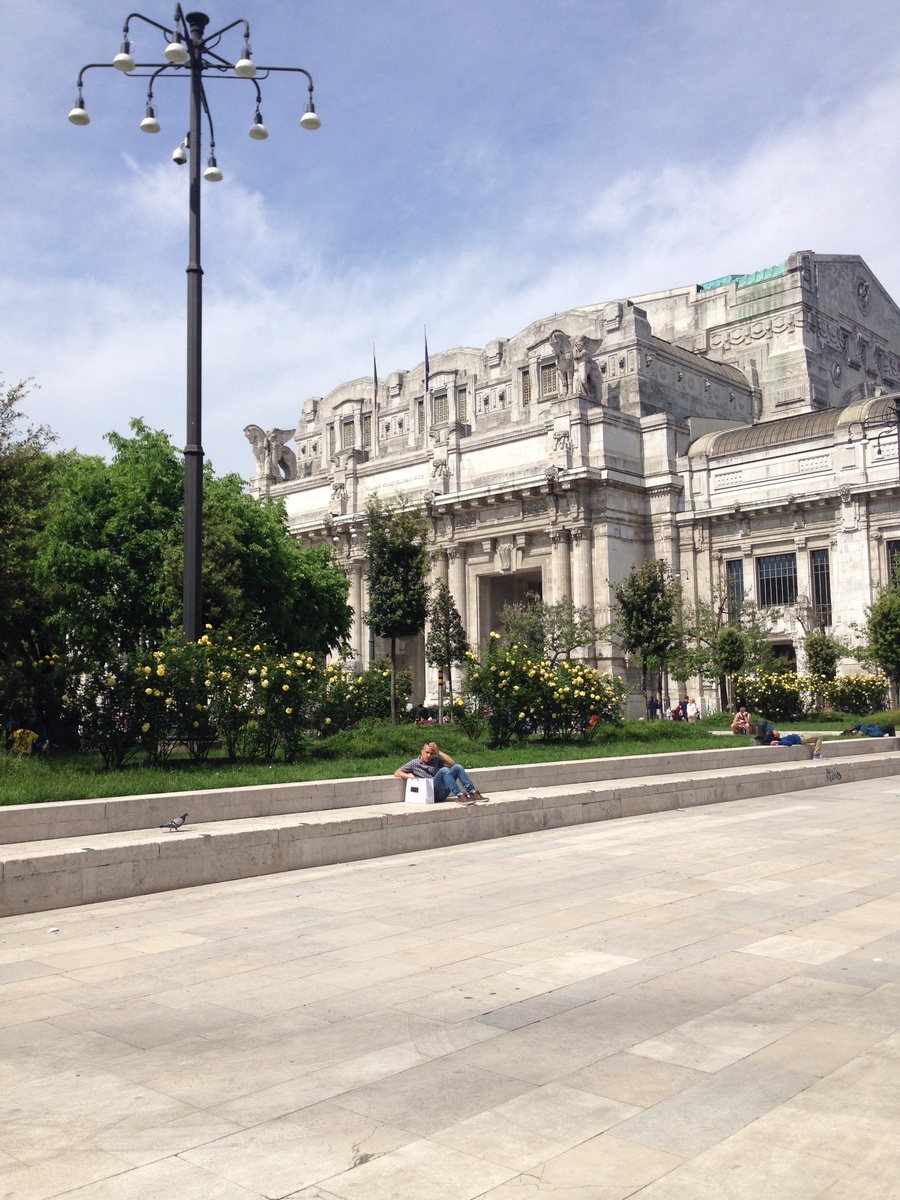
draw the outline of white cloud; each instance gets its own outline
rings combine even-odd
[[[628,125],[637,96],[593,92],[594,109],[560,115],[550,137],[538,129],[531,141],[500,143],[501,115],[485,135],[436,132],[430,150],[441,171],[428,177],[414,170],[418,146],[388,139],[368,149],[410,167],[388,180],[369,170],[356,141],[350,158],[336,157],[340,130],[301,161],[320,173],[300,187],[277,174],[294,142],[276,147],[263,177],[260,157],[219,154],[226,181],[204,186],[205,448],[219,470],[252,471],[252,456],[241,432],[247,422],[287,427],[297,420],[303,400],[370,371],[373,339],[381,374],[422,361],[422,324],[428,322],[430,351],[512,335],[536,318],[574,306],[768,266],[799,249],[862,254],[887,288],[900,297],[900,252],[895,247],[895,201],[900,174],[898,61],[881,62],[878,78],[856,71],[856,93],[842,87],[781,96],[751,133],[702,142],[695,114],[675,92],[670,102],[693,135],[651,153],[633,145]],[[0,274],[0,321],[6,346],[0,368],[8,380],[34,374],[42,386],[29,405],[32,418],[56,427],[62,444],[102,452],[102,433],[136,415],[183,438],[187,172],[170,165],[170,143],[138,134],[125,156],[108,154],[116,131],[91,129],[91,138],[60,143],[69,190],[54,209],[37,166],[31,176],[33,203],[5,226],[14,243]],[[719,24],[741,26],[743,6],[730,6]],[[719,61],[712,84],[726,87],[728,72]],[[71,222],[72,194],[85,209]],[[680,3],[666,6],[668,14],[692,11]],[[164,152],[145,158],[148,143]]]

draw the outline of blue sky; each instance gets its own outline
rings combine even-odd
[[[896,0],[757,0],[418,0],[332,0],[319,6],[293,0],[251,0],[242,7],[210,3],[211,29],[245,16],[256,62],[305,67],[314,75],[321,131],[299,129],[306,89],[287,78],[262,83],[267,142],[247,138],[254,107],[252,85],[220,81],[209,85],[223,183],[204,186],[204,447],[218,471],[255,469],[243,425],[293,427],[305,399],[370,371],[374,341],[381,375],[421,362],[424,322],[431,352],[514,334],[534,319],[570,307],[771,266],[795,250],[859,254],[899,300],[900,24]],[[128,7],[103,0],[4,0],[7,57],[0,82],[3,185],[0,189],[0,372],[7,382],[33,376],[28,415],[58,431],[60,446],[104,454],[103,435],[137,415],[183,444],[187,173],[170,162],[189,120],[184,80],[157,87],[160,135],[141,133],[145,82],[110,71],[89,73],[84,97],[93,122],[85,129],[67,123],[80,66],[115,55]],[[134,24],[137,57],[161,60],[162,35]],[[165,24],[173,2],[140,9]],[[234,31],[220,49],[237,59],[242,43]]]

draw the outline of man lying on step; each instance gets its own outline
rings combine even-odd
[[[406,780],[413,778],[425,779],[430,777],[433,781],[435,802],[454,800],[461,803],[471,803],[488,800],[477,789],[462,766],[458,764],[447,754],[439,749],[433,740],[424,744],[419,757],[408,762],[394,772],[395,777]]]

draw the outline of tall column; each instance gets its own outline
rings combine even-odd
[[[594,597],[592,571],[591,530],[589,525],[572,531],[573,548],[572,559],[572,597],[575,607],[594,608]],[[596,647],[593,643],[578,650],[576,656],[594,659],[596,652]]]
[[[589,525],[572,531],[573,552],[572,561],[572,600],[577,607],[593,607],[593,595],[591,529]]]
[[[366,648],[364,640],[363,603],[363,562],[354,560],[350,565],[350,585],[349,602],[353,610],[350,638],[350,642],[354,657],[364,663],[366,659]]]
[[[448,556],[446,551],[439,550],[436,555],[433,561],[433,578],[436,583],[448,584]]]
[[[448,583],[454,603],[463,621],[467,623],[467,596],[465,550],[463,546],[449,547],[447,552],[448,570]]]
[[[553,529],[550,533],[552,576],[552,602],[554,603],[571,596],[571,576],[569,534],[565,531]]]

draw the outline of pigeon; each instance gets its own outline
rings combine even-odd
[[[178,831],[186,822],[188,814],[187,813],[174,818],[160,827],[165,828],[171,831]]]

